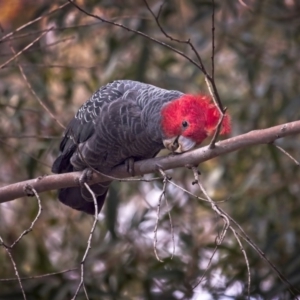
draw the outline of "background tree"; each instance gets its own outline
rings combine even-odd
[[[58,145],[63,129],[39,103],[43,103],[60,123],[67,124],[79,107],[100,86],[115,79],[134,79],[166,88],[191,92],[208,91],[203,73],[190,62],[173,51],[139,35],[88,16],[69,3],[42,1],[4,1],[0,6],[0,18],[2,31],[0,61],[0,139],[1,185],[5,185],[50,173],[50,167],[58,150]],[[93,235],[92,248],[85,263],[84,283],[89,299],[213,299],[246,298],[248,289],[248,273],[245,258],[233,233],[229,231],[212,259],[216,238],[222,229],[223,223],[206,202],[198,200],[171,184],[166,187],[167,206],[163,201],[157,234],[158,238],[157,250],[163,262],[158,261],[153,250],[153,232],[157,217],[156,208],[163,189],[163,181],[114,183]],[[215,82],[223,104],[232,116],[233,137],[251,130],[269,127],[300,119],[299,55],[300,51],[300,4],[297,0],[255,1],[225,1],[214,2],[215,32]],[[299,165],[272,145],[260,145],[215,158],[200,165],[201,175],[205,188],[218,205],[237,221],[268,258],[295,287],[300,286],[300,263],[298,251],[300,247],[300,204]],[[40,194],[43,211],[30,233],[16,244],[10,252],[4,246],[0,250],[1,279],[16,277],[12,257],[21,278],[51,273],[58,274],[21,281],[27,299],[68,299],[73,297],[80,280],[80,263],[84,254],[93,221],[91,217],[69,209],[56,201],[56,191]],[[213,2],[198,0],[178,0],[161,2],[152,0],[147,2],[156,16],[160,10],[159,21],[165,31],[173,37],[182,40],[190,39],[197,50],[207,71],[211,73],[212,22]],[[86,11],[136,30],[167,43],[196,60],[194,53],[188,44],[171,41],[163,33],[143,1],[76,1]],[[250,294],[253,299],[294,299],[297,295],[247,243],[243,242],[251,272]],[[37,202],[32,198],[24,198],[0,205],[0,236],[5,245],[11,245],[32,222],[38,211]],[[183,168],[167,172],[179,186],[201,196],[191,170]],[[0,282],[0,299],[23,299],[24,295],[17,280]],[[300,137],[295,135],[275,142],[299,161]],[[174,238],[171,233],[168,211],[171,212]],[[87,299],[82,289],[76,299]],[[173,242],[177,248],[172,258]],[[27,23],[41,17],[35,22]]]

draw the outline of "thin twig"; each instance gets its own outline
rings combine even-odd
[[[18,147],[18,149],[15,147],[4,141],[0,138],[0,143],[1,143],[13,149],[18,152],[23,154],[33,159],[39,163],[50,168],[50,166],[46,163],[44,161],[40,160],[34,156],[24,151],[19,149]]]
[[[213,137],[210,143],[209,148],[211,149],[215,148],[215,143],[218,137],[219,133],[221,129],[223,119],[224,119],[227,108],[225,107],[220,106],[220,102],[217,95],[217,92],[216,87],[214,90],[214,79],[212,82],[209,78],[209,76],[205,76],[205,81],[209,90],[209,92],[212,98],[215,105],[218,109],[220,114],[220,118],[219,118],[217,126]]]
[[[215,255],[217,250],[218,250],[219,246],[217,243],[213,251],[213,252],[210,256],[208,263],[201,277],[200,278],[192,287],[193,290],[200,284],[205,277],[207,272],[208,271],[210,266],[211,266],[212,260],[214,256]]]
[[[27,280],[38,279],[53,276],[66,273],[77,270],[78,269],[77,267],[75,268],[69,269],[61,271],[50,273],[40,275],[25,277],[20,277],[20,278],[22,281]],[[0,282],[13,281],[15,281],[19,279],[17,278],[3,278],[5,279],[0,279]]]
[[[19,139],[25,139],[29,138],[40,139],[52,139],[50,140],[57,139],[61,139],[61,136],[51,136],[35,135],[9,135],[5,136],[0,136],[0,139],[12,139],[10,138]]]
[[[101,21],[99,22],[95,22],[88,24],[80,24],[71,26],[53,27],[52,28],[50,31],[63,31],[72,29],[76,29],[86,27],[96,26],[104,22]],[[18,39],[41,33],[47,30],[43,29],[41,30],[37,30],[28,32],[28,33],[17,35],[15,35],[9,38],[8,37],[3,40],[2,41],[3,38],[0,39],[0,43],[8,42],[9,41]],[[111,20],[131,19],[142,19],[146,20],[149,18],[138,17],[135,15],[125,15],[121,16],[117,16],[112,18]],[[69,3],[70,2],[66,3],[69,4]]]
[[[211,140],[210,144],[209,145],[209,149],[212,149],[216,147],[215,144],[221,129],[222,123],[225,116],[225,113],[227,108],[224,108],[224,114],[223,111],[218,121],[213,137]]]
[[[32,94],[36,99],[42,107],[50,116],[54,121],[58,123],[58,125],[65,129],[65,127],[54,115],[49,109],[43,102],[38,95],[37,95],[29,81],[22,67],[18,62],[17,64],[19,69],[21,73],[23,78],[27,85],[29,89]],[[10,47],[13,53],[15,53],[15,51],[11,44]],[[46,33],[47,33],[46,31],[43,35]]]
[[[259,248],[247,234],[240,225],[240,224],[224,211],[220,209],[228,218],[239,230],[241,232],[235,232],[248,243],[260,256],[261,258],[267,262],[267,263],[275,272],[280,280],[284,283],[287,284],[289,290],[295,297],[296,295],[293,291],[293,290],[297,292],[298,294],[300,293],[300,289],[298,289],[292,285],[292,284],[279,270],[267,257],[263,251]],[[300,298],[295,298],[298,299]]]
[[[6,250],[8,255],[9,255],[11,261],[14,269],[15,273],[17,279],[23,296],[23,299],[25,300],[27,299],[26,296],[22,283],[21,278],[20,278],[16,263],[15,262],[11,253],[10,249],[5,247]]]
[[[198,169],[196,167],[192,167],[193,172],[195,180],[193,183],[198,185],[203,194],[205,195],[211,206],[211,207],[217,214],[219,216],[223,219],[224,225],[226,225],[219,236],[216,243],[220,245],[223,241],[224,239],[230,224],[230,222],[228,218],[219,208],[216,204],[211,198],[206,191],[202,184],[200,180],[199,173]]]
[[[82,286],[83,286],[84,292],[86,296],[87,299],[90,299],[89,298],[86,291],[84,281],[84,265],[88,255],[91,248],[91,244],[93,236],[98,220],[98,205],[96,197],[94,193],[87,183],[83,183],[86,188],[90,193],[93,199],[94,204],[95,208],[94,221],[90,231],[89,237],[87,242],[87,246],[83,257],[81,263],[81,277],[80,282],[74,295],[72,299],[73,300],[75,300]]]
[[[220,107],[217,98],[216,100],[216,95],[215,95],[213,86],[211,81],[209,77],[210,76],[205,76],[205,81],[208,88],[210,94],[216,107],[217,107],[221,115],[222,115],[223,111],[223,108]]]
[[[180,186],[173,182],[174,181],[168,180],[168,182],[181,190],[186,193],[202,201],[208,202],[210,201],[206,199],[198,196],[192,193]]]
[[[211,65],[212,72],[211,76],[214,81],[214,65],[215,49],[215,4],[214,0],[212,0],[212,48]],[[225,111],[224,112],[225,114]]]
[[[223,229],[216,240],[216,246],[217,246],[221,245],[223,241],[228,230],[229,229],[232,231],[237,241],[244,256],[248,272],[248,299],[250,299],[250,285],[251,287],[250,268],[248,258],[246,253],[239,238],[238,238],[236,230],[230,225],[230,220],[228,216],[228,214],[224,213],[222,209],[220,209],[210,197],[207,193],[202,184],[199,177],[199,172],[197,168],[192,166],[193,174],[194,172],[195,182],[193,183],[197,184],[205,196],[206,196],[210,203],[213,210],[223,219],[224,223]],[[201,282],[204,277],[202,276],[200,280],[194,288]],[[213,255],[216,254],[214,250]]]
[[[157,244],[158,240],[157,237],[158,225],[160,216],[160,212],[162,200],[165,195],[167,183],[167,180],[165,176],[164,175],[163,184],[163,188],[161,193],[159,199],[157,206],[157,210],[156,221],[154,231],[154,235],[153,246],[155,255],[157,260],[161,262],[163,262],[162,258],[161,260],[160,258],[157,251]]]
[[[27,191],[25,192],[29,193],[33,193],[35,196],[37,200],[38,204],[38,212],[35,218],[32,222],[29,228],[23,231],[23,232],[13,243],[10,247],[11,249],[27,234],[31,231],[32,231],[35,224],[39,218],[41,214],[42,210],[41,200],[40,199],[39,195],[33,187],[29,185],[26,186]]]
[[[41,111],[36,109],[24,107],[18,107],[10,104],[4,103],[0,103],[0,106],[3,107],[7,107],[18,110],[27,111],[27,112],[40,114],[41,112]]]
[[[73,65],[55,64],[19,64],[24,68],[60,68],[79,69],[84,69],[91,70],[99,67],[100,65],[87,66],[85,65]],[[19,66],[15,64],[11,64],[6,66],[3,68],[16,68]]]
[[[27,53],[35,51],[40,51],[44,49],[48,49],[50,47],[55,46],[62,43],[67,41],[74,40],[75,38],[75,36],[71,36],[71,37],[64,38],[59,40],[52,43],[46,44],[37,48],[34,48],[28,49]],[[10,56],[10,53],[0,53],[1,58],[2,57],[6,56]],[[48,32],[51,30],[45,30]]]
[[[0,69],[1,69],[12,61],[14,60],[28,49],[38,41],[46,34],[47,34],[49,30],[46,31],[39,36],[33,41],[26,46],[21,50],[4,63],[1,66],[0,64]]]
[[[164,194],[166,203],[168,214],[170,224],[171,234],[173,248],[172,249],[172,254],[171,259],[173,259],[175,252],[175,246],[174,229],[171,214],[169,207],[168,198]],[[166,180],[167,182],[171,182],[170,178],[167,175],[162,169],[159,169],[159,171],[162,175],[165,181]]]
[[[278,145],[272,142],[273,143],[269,143],[274,146],[278,149],[283,153],[289,157],[292,161],[294,161],[297,166],[300,166],[299,160],[298,162],[294,157],[281,147]]]
[[[202,71],[206,76],[207,74],[207,72],[203,64],[201,57],[193,44],[190,39],[186,40],[181,40],[173,37],[166,32],[163,28],[159,21],[159,17],[162,7],[164,3],[161,5],[158,13],[157,16],[154,13],[150,7],[147,1],[148,0],[143,0],[147,8],[152,15],[156,22],[156,23],[161,31],[166,37],[172,41],[176,41],[175,42],[189,45],[196,56],[198,60],[201,72]]]
[[[172,246],[172,253],[171,258],[172,260],[175,254],[175,243],[174,228],[172,219],[170,210],[169,206],[168,199],[169,198],[165,197],[166,205],[167,207],[169,220],[171,233],[172,244],[173,248]]]
[[[248,300],[250,300],[250,295],[251,279],[251,275],[249,262],[246,251],[245,250],[241,242],[237,232],[236,231],[231,225],[230,228],[234,235],[240,247],[240,249],[242,252],[243,253],[247,268],[248,276],[248,281],[247,296]]]
[[[81,7],[73,1],[71,0],[67,0],[79,10],[85,14],[89,16],[97,19],[105,23],[113,25],[117,27],[122,28],[130,32],[137,34],[154,42],[173,51],[174,52],[183,57],[190,62],[195,66],[201,70],[203,70],[202,69],[201,65],[197,63],[197,62],[186,55],[184,53],[168,44],[158,40],[140,31],[131,28],[119,23],[117,23],[113,21],[105,19],[97,15],[88,12]]]
[[[20,31],[30,25],[36,22],[53,13],[61,9],[70,3],[68,2],[66,2],[55,9],[41,16],[36,18],[37,19],[32,20],[25,24],[19,27],[13,31],[7,34],[0,39],[0,43],[1,42],[11,36],[15,34],[15,33]]]

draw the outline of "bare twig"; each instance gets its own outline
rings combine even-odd
[[[158,14],[156,16],[150,7],[147,1],[148,0],[143,0],[147,8],[155,20],[157,25],[161,31],[165,36],[166,37],[172,41],[174,41],[178,43],[186,44],[191,47],[192,50],[196,56],[198,60],[200,67],[201,71],[206,75],[207,73],[202,61],[202,60],[198,52],[193,44],[190,39],[186,40],[181,40],[173,37],[166,32],[162,26],[159,21],[159,16],[162,9],[164,3],[161,4]]]
[[[217,207],[217,211],[213,208],[213,204],[212,203],[212,208],[216,211],[218,215],[222,217],[226,225],[226,228],[224,229],[217,242],[220,244],[224,238],[228,228],[234,233],[235,237],[238,235],[242,237],[248,244],[254,248],[257,252],[271,267],[277,274],[280,279],[285,283],[286,283],[291,293],[295,296],[296,296],[295,292],[299,293],[300,291],[292,285],[289,281],[277,268],[266,256],[259,248],[249,237],[238,223],[235,221],[224,211],[221,208]],[[249,262],[246,255],[245,251],[242,250],[245,258],[246,266],[247,264],[248,276],[248,293],[250,289],[250,269]],[[238,233],[230,224],[230,220],[232,222],[238,227],[242,234]],[[195,178],[197,178],[196,172],[196,168],[194,168],[194,172]],[[208,196],[204,188],[202,190],[203,193]],[[239,240],[237,240],[240,246],[241,246],[241,244]],[[198,181],[197,183],[199,184],[199,179],[196,179]]]
[[[168,198],[164,195],[168,212],[169,221],[170,223],[171,235],[173,248],[172,249],[172,254],[171,259],[173,259],[175,252],[175,246],[174,229],[171,214],[169,207]],[[167,174],[161,169],[159,169],[159,171],[162,175],[164,179],[163,179],[164,181],[171,182],[171,178],[169,178]]]
[[[61,136],[51,136],[35,135],[9,135],[5,136],[0,136],[0,139],[12,139],[10,138],[19,139],[27,139],[31,138],[36,139],[52,139],[50,140],[57,139],[61,139]]]
[[[264,252],[259,248],[247,234],[237,221],[235,221],[232,217],[219,207],[218,206],[219,209],[228,219],[231,222],[238,228],[239,232],[234,229],[232,225],[229,225],[230,230],[234,233],[235,237],[237,235],[239,236],[249,244],[260,256],[272,269],[277,275],[281,281],[287,285],[291,293],[295,296],[300,293],[300,290],[294,287],[292,284],[278,269],[266,256]],[[212,258],[216,251],[218,247],[218,244],[215,248],[211,257],[208,265],[200,279],[193,287],[193,289],[197,287],[201,282],[206,274],[207,270],[211,263]],[[200,198],[196,195],[181,188],[182,190],[186,192],[190,195],[198,199]],[[248,259],[247,258],[246,264],[248,263],[247,267],[248,271],[248,277],[250,273],[250,268]],[[248,292],[250,288],[249,280],[249,276],[248,278]],[[244,257],[246,253],[243,252]],[[240,241],[238,241],[238,242],[240,246]],[[219,237],[218,240],[220,239]]]
[[[218,104],[218,102],[215,95],[212,83],[209,77],[207,76],[205,76],[205,81],[208,88],[210,94],[216,107],[217,107],[221,115],[223,114],[223,108],[222,110]]]
[[[214,0],[212,0],[212,47],[211,64],[211,68],[212,72],[211,75],[213,81],[214,79],[214,67],[215,49],[215,4]],[[225,113],[225,111],[222,112]]]
[[[168,199],[169,198],[165,197],[166,205],[167,207],[169,220],[171,233],[172,245],[172,253],[171,258],[172,260],[175,254],[175,243],[174,228],[173,224],[170,210],[169,206]]]
[[[32,24],[37,22],[47,16],[61,9],[70,3],[68,2],[66,2],[55,9],[41,16],[36,18],[37,19],[32,20],[25,24],[19,27],[13,31],[7,34],[0,39],[0,43],[1,42],[4,40],[5,40],[13,35],[17,32],[18,32]]]
[[[255,145],[263,144],[267,144],[282,137],[298,134],[300,133],[300,121],[296,121],[260,130],[256,130],[218,142],[216,148],[211,149],[207,146],[174,156],[159,157],[135,162],[134,166],[135,176],[156,172],[158,164],[164,170],[172,169],[189,165],[197,165],[203,162],[218,156]],[[0,203],[2,203],[13,200],[17,198],[25,196],[23,189],[26,184],[32,185],[38,193],[55,189],[78,186],[78,181],[82,172],[73,172],[71,173],[58,174],[36,179],[33,179],[5,186],[0,188]],[[94,172],[90,184],[107,181],[108,178],[117,178],[118,181],[129,176],[128,172],[125,165],[115,167],[108,175],[100,175]]]
[[[32,87],[32,86],[29,81],[21,65],[17,64],[24,80],[26,83],[29,89],[32,94],[36,99],[42,107],[50,116],[54,121],[58,123],[58,125],[65,129],[65,127],[54,115],[49,109],[43,102],[40,98],[36,93]],[[13,47],[11,45],[10,47],[13,53],[15,53],[15,51]],[[46,31],[43,35],[46,33],[47,33]]]
[[[50,30],[48,30],[46,31],[39,36],[33,41],[26,46],[12,57],[4,63],[1,66],[0,64],[0,69],[1,69],[15,59],[20,55],[23,53],[38,41]]]
[[[38,212],[35,218],[32,222],[29,228],[23,231],[23,232],[13,243],[10,247],[11,248],[12,248],[27,234],[32,230],[35,224],[39,218],[41,214],[42,210],[42,207],[40,198],[38,194],[34,188],[32,186],[28,185],[26,187],[27,193],[33,193],[37,199],[38,203]]]
[[[245,250],[235,229],[234,229],[231,225],[230,228],[234,235],[240,247],[240,249],[242,252],[243,253],[247,268],[248,275],[248,279],[247,296],[248,300],[250,300],[250,295],[251,279],[251,275],[249,262],[246,251]]]
[[[202,184],[200,180],[199,173],[198,169],[196,167],[192,167],[193,172],[194,176],[195,179],[194,184],[197,184],[202,192],[206,197],[206,198],[210,204],[212,209],[216,212],[218,216],[219,216],[223,219],[224,225],[223,229],[217,240],[216,239],[217,245],[220,245],[223,241],[224,239],[230,224],[230,222],[226,215],[222,212],[216,204],[211,198],[206,191]]]
[[[300,293],[300,290],[294,287],[292,284],[279,270],[267,257],[263,251],[259,248],[247,234],[239,224],[237,221],[236,221],[229,215],[224,211],[222,210],[223,213],[227,215],[228,219],[238,228],[240,232],[235,232],[248,243],[260,256],[263,260],[267,262],[267,263],[273,270],[276,273],[280,280],[288,286],[290,292],[295,296],[296,296],[295,292]],[[295,299],[300,299],[296,297]]]
[[[16,149],[15,147],[4,141],[0,137],[0,143],[1,143],[19,152],[20,153],[21,153],[33,159],[39,163],[45,166],[50,167],[49,165],[44,162],[45,161],[40,160],[34,156],[22,150]]]
[[[90,70],[100,67],[97,64],[92,66],[80,65],[73,65],[55,64],[19,64],[24,68],[60,68],[79,69],[86,69]],[[10,64],[10,65],[3,67],[6,68],[16,68],[19,66],[15,64]]]
[[[55,46],[62,43],[75,39],[75,36],[71,36],[71,37],[64,38],[59,40],[52,43],[46,44],[37,48],[34,48],[28,49],[27,53],[30,52],[39,50],[40,51],[44,49],[47,49],[53,46]],[[2,57],[11,55],[9,54],[11,53],[0,53],[1,58]],[[45,30],[48,32],[51,30]]]
[[[199,173],[198,169],[196,167],[192,167],[192,168],[194,175],[195,180],[194,183],[197,184],[202,192],[206,197],[209,201],[211,205],[211,207],[217,214],[217,215],[223,219],[224,225],[222,230],[216,240],[216,247],[214,251],[210,260],[211,262],[213,255],[214,255],[216,251],[218,246],[222,243],[229,228],[232,231],[237,241],[244,256],[246,265],[247,265],[248,275],[248,299],[250,299],[250,288],[251,284],[250,271],[249,261],[248,260],[247,255],[236,232],[236,231],[230,224],[230,219],[229,219],[227,214],[223,212],[210,197],[203,186],[200,180]],[[203,275],[200,280],[194,288],[201,282],[204,277],[204,275]],[[205,273],[207,270],[206,268]]]
[[[77,270],[79,268],[71,268],[73,269],[69,269],[61,271],[50,273],[40,275],[24,277],[20,277],[20,278],[22,281],[27,280],[38,279],[53,276],[70,272]],[[0,281],[1,282],[14,281],[19,279],[17,278],[2,278]]]
[[[8,255],[9,256],[15,272],[16,277],[18,281],[22,294],[24,300],[28,299],[26,297],[26,296],[22,283],[17,267],[17,266],[11,253],[11,250],[9,248],[5,247],[6,250]]]
[[[113,21],[105,19],[104,18],[94,14],[88,12],[81,7],[73,1],[71,0],[67,0],[71,3],[79,10],[85,14],[89,16],[97,19],[103,22],[123,29],[141,36],[150,40],[158,44],[171,50],[179,55],[183,57],[190,62],[195,66],[201,70],[202,68],[200,64],[199,64],[194,60],[189,57],[179,50],[173,47],[172,46],[152,37],[140,31],[131,28],[119,23],[117,23]]]
[[[157,210],[156,221],[154,231],[153,247],[156,258],[158,261],[163,262],[162,258],[161,260],[160,258],[157,251],[157,241],[158,243],[157,235],[158,225],[160,216],[160,212],[162,200],[165,195],[166,191],[167,181],[166,176],[164,176],[163,183],[163,188],[161,193],[159,199],[157,206]]]
[[[294,157],[281,147],[278,145],[274,143],[269,143],[274,146],[287,156],[293,161],[294,161],[297,166],[300,166],[299,160],[298,162]]]
[[[224,213],[223,214],[215,203],[210,197],[204,188],[200,180],[199,174],[199,170],[195,167],[191,167],[194,175],[195,180],[192,184],[197,184],[202,192],[205,196],[207,200],[210,204],[212,209],[216,212],[218,216],[222,218],[224,223],[223,228],[221,232],[216,239],[216,245],[214,250],[211,256],[208,264],[203,274],[198,282],[193,287],[194,290],[202,281],[207,271],[218,248],[222,243],[224,239],[230,224],[229,220]]]
[[[96,197],[94,193],[87,183],[84,183],[84,185],[90,193],[93,199],[94,204],[95,208],[94,221],[92,226],[91,229],[87,243],[87,246],[83,257],[81,263],[81,277],[80,282],[72,299],[73,300],[75,300],[81,288],[82,286],[84,291],[87,300],[88,298],[89,300],[85,286],[84,281],[84,265],[87,258],[89,252],[91,248],[91,244],[93,236],[98,220],[98,205]]]
[[[32,113],[40,114],[41,112],[41,111],[36,109],[24,107],[20,107],[20,108],[16,106],[10,104],[4,103],[0,103],[0,106],[3,107],[7,107],[18,110],[26,111]]]
[[[168,180],[168,182],[184,192],[185,193],[189,194],[191,196],[195,197],[199,200],[207,202],[210,202],[205,198],[203,198],[196,195],[187,190],[173,182],[174,181]]]
[[[213,137],[211,140],[210,145],[209,143],[209,148],[211,149],[215,148],[215,143],[220,132],[223,120],[225,116],[226,108],[224,108],[224,113],[222,113],[218,121]]]
[[[40,30],[33,30],[27,33],[16,35],[11,36],[13,37],[4,37],[0,39],[0,43],[8,42],[9,41],[19,39],[33,35],[39,34],[48,30],[49,29],[44,29]],[[72,29],[76,29],[85,27],[89,27],[96,26],[104,22],[100,21],[99,22],[95,22],[87,24],[81,24],[69,26],[56,27],[52,27],[50,31],[63,31]],[[121,16],[117,16],[112,18],[111,20],[138,19],[148,19],[144,17],[138,17],[135,15],[123,15]],[[69,2],[65,3],[69,5]],[[5,39],[5,40],[2,39],[6,38]]]
[[[202,282],[206,275],[208,270],[209,270],[210,265],[211,267],[212,260],[214,256],[215,255],[217,250],[218,250],[219,246],[217,243],[211,255],[210,256],[209,260],[205,269],[202,275],[198,281],[194,284],[192,288],[193,290]]]
[[[225,107],[224,109],[221,105],[220,107],[220,102],[218,99],[217,90],[213,88],[214,80],[210,80],[208,75],[205,77],[205,81],[209,90],[211,96],[215,105],[218,109],[220,114],[220,117],[218,121],[214,135],[211,141],[209,146],[211,150],[212,149],[215,148],[215,143],[218,137],[219,133],[221,129],[223,119],[224,119],[227,108]]]

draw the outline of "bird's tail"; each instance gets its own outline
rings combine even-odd
[[[70,207],[77,210],[82,211],[86,213],[94,215],[95,213],[95,205],[91,193],[84,187],[72,187],[68,188],[64,188],[59,190],[58,197],[61,202]],[[89,186],[95,194],[97,200],[98,212],[99,213],[104,203],[109,187],[110,181]]]

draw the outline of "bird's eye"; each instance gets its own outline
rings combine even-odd
[[[183,121],[182,123],[182,127],[186,128],[187,126],[188,128],[188,122],[187,121]]]

